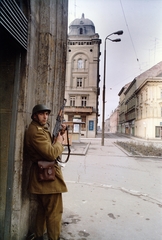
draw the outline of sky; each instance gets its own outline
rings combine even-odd
[[[123,30],[123,35],[112,35],[110,39],[120,38],[122,42],[112,42],[106,39],[106,77],[105,84],[106,82],[105,107],[105,119],[109,118],[112,113],[117,107],[119,102],[119,98],[118,94],[124,85],[130,82],[139,75],[152,67],[162,60],[162,0],[69,0],[68,15],[68,27],[72,21],[77,18],[81,18],[82,14],[93,22],[95,26],[95,32],[99,34],[99,38],[103,41],[100,47],[101,54],[100,61],[100,80],[101,78],[100,86],[99,109],[100,116],[99,119],[99,124],[101,127],[102,117],[102,101],[104,62],[104,42],[106,37],[110,34],[119,30]]]

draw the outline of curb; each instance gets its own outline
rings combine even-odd
[[[89,145],[92,143],[87,143],[85,148],[81,151],[79,151],[79,150],[75,152],[71,152],[70,155],[86,155],[87,152],[89,148]],[[67,151],[65,148],[65,151],[61,154],[66,155],[67,155]]]
[[[114,143],[113,144],[126,154],[126,155],[130,157],[143,158],[151,158],[155,159],[156,157],[157,160],[161,160],[162,158],[162,157],[155,156],[151,156],[137,155],[133,155],[128,152],[120,146],[118,144]]]

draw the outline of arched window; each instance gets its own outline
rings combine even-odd
[[[78,69],[80,69],[84,68],[84,64],[82,59],[78,59]]]
[[[80,28],[80,34],[83,34],[83,28]]]

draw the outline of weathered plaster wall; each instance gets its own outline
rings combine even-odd
[[[20,240],[25,239],[28,229],[33,230],[32,227],[34,226],[33,219],[29,214],[34,207],[33,200],[29,203],[29,196],[27,190],[28,179],[29,175],[30,161],[24,156],[23,143],[25,129],[30,122],[31,113],[33,106],[39,103],[45,104],[52,109],[51,126],[52,128],[54,126],[56,117],[60,106],[63,102],[65,86],[66,49],[67,31],[68,0],[36,0],[34,1],[30,0],[29,5],[29,37],[26,62],[23,60],[21,64],[20,83],[20,87],[18,103],[17,123],[15,141],[16,141],[15,152],[14,174],[13,203],[11,229],[11,239]]]

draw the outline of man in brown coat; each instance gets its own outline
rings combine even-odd
[[[51,240],[58,240],[60,235],[61,227],[61,221],[63,209],[62,198],[62,193],[67,192],[67,188],[62,175],[61,169],[58,165],[56,160],[54,165],[55,173],[55,181],[39,181],[38,176],[38,161],[42,160],[45,161],[54,161],[63,151],[63,145],[62,147],[63,137],[59,134],[54,145],[51,139],[51,135],[46,126],[48,119],[51,110],[45,106],[40,104],[41,105],[36,105],[33,109],[31,118],[33,119],[26,132],[25,139],[25,143],[28,154],[32,163],[29,182],[29,192],[37,195],[38,209],[36,219],[36,227],[35,231],[36,239],[43,240],[44,229],[45,223],[47,230],[48,238]]]

